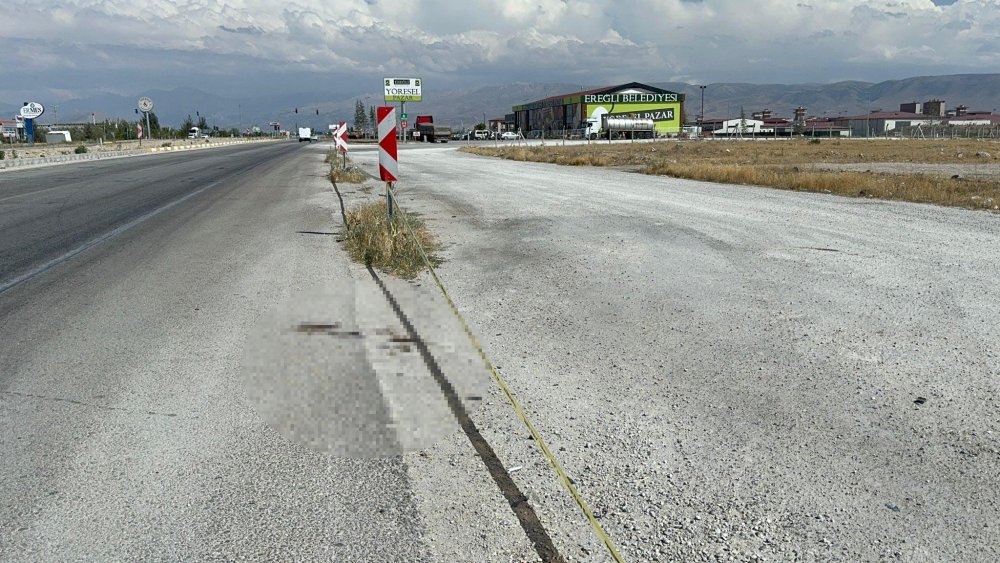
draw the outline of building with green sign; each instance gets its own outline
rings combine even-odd
[[[543,131],[546,135],[586,128],[588,118],[599,118],[603,115],[653,120],[655,133],[659,136],[679,134],[684,122],[684,95],[635,82],[620,85],[555,96],[513,107],[513,129],[529,137]]]

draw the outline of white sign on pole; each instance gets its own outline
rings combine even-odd
[[[384,78],[384,100],[388,102],[390,101],[407,102],[418,102],[422,101],[422,80],[419,78]]]
[[[20,108],[19,114],[22,118],[29,119],[34,119],[40,116],[44,113],[44,109],[43,105],[37,102],[28,102],[27,104]]]

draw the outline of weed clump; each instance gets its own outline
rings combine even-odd
[[[79,145],[74,149],[74,153],[77,154],[84,154],[88,152],[88,151],[87,147],[83,145]]]
[[[324,162],[330,164],[330,169],[329,178],[334,183],[350,183],[357,184],[365,182],[370,176],[359,168],[353,165],[349,158],[342,160],[336,151],[328,151],[326,156]]]
[[[357,184],[365,182],[369,177],[367,173],[360,169],[352,166],[342,170],[339,166],[335,165],[331,167],[330,180],[335,183],[350,183]]]
[[[439,247],[433,236],[422,221],[410,215],[405,215],[397,210],[391,223],[388,219],[385,202],[381,201],[350,210],[347,214],[347,231],[343,241],[349,254],[354,261],[376,268],[405,279],[414,279],[426,266],[424,252],[433,266],[441,262],[435,255]]]

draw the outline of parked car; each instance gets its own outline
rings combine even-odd
[[[511,131],[505,131],[501,133],[500,138],[502,140],[516,140],[521,138],[519,134],[515,132]]]

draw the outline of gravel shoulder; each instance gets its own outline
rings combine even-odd
[[[619,171],[491,160],[439,149],[400,151],[402,205],[420,213],[447,244],[441,278],[627,559],[639,561],[885,561],[988,561],[1000,548],[998,490],[1000,470],[997,383],[1000,373],[998,290],[1000,219],[989,213],[649,177]],[[581,516],[495,390],[476,416],[508,467],[522,467],[515,475],[569,558],[606,561]],[[375,156],[358,153],[355,160],[373,168]]]

